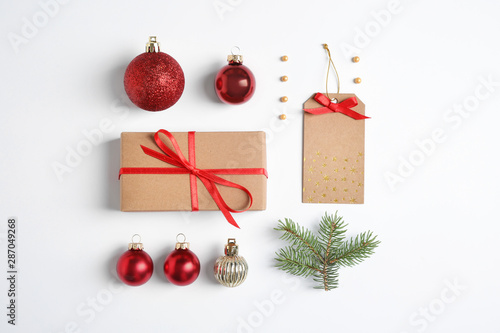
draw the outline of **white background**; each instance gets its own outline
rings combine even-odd
[[[500,49],[498,41],[500,3],[491,1],[401,1],[394,6],[388,1],[309,1],[305,2],[224,0],[214,1],[61,1],[47,17],[38,1],[5,1],[1,3],[0,197],[1,269],[6,272],[6,223],[8,216],[18,216],[18,326],[7,325],[6,308],[0,311],[1,332],[312,332],[317,330],[343,332],[499,332],[500,293],[498,260],[500,226],[495,206],[500,198],[498,172]],[[177,131],[265,130],[268,134],[268,210],[235,215],[241,229],[230,226],[219,212],[177,213],[124,213],[119,211],[119,136],[122,131],[155,131],[161,128]],[[366,137],[366,196],[364,205],[301,204],[302,144],[302,103],[313,93],[324,90],[327,58],[321,44],[328,43],[341,76],[341,92],[355,92],[367,106]],[[274,268],[274,252],[284,244],[275,230],[278,219],[289,217],[314,230],[325,211],[334,213],[337,209],[349,224],[348,236],[370,229],[383,241],[373,257],[357,267],[340,270],[340,288],[330,292],[312,289],[312,280],[291,278]],[[182,66],[186,79],[184,94],[176,105],[164,112],[150,113],[134,107],[123,92],[123,74],[128,63],[142,51],[149,35],[158,35],[163,51],[173,56]],[[231,107],[218,102],[213,91],[213,76],[225,64],[232,45],[238,45],[257,81],[256,95],[245,105]],[[149,283],[135,289],[116,282],[115,263],[134,233],[140,233],[146,250],[157,265]],[[189,287],[176,287],[166,282],[161,269],[164,258],[172,250],[178,232],[185,232],[203,267],[199,279]],[[248,280],[233,290],[217,285],[211,270],[228,237],[235,237],[250,266]],[[52,165],[65,162],[68,149],[75,149],[85,138],[83,132],[94,130],[105,117],[111,121],[114,129],[59,181]],[[416,143],[427,140],[440,128],[445,137],[424,155]],[[0,304],[7,304],[7,280],[1,277]],[[24,25],[38,23],[38,31],[27,31]],[[417,165],[406,169],[401,166],[410,159]],[[359,50],[352,54],[342,50],[348,45]],[[285,122],[276,119],[283,111],[289,116]],[[350,62],[351,55],[361,56],[359,64]],[[364,81],[359,86],[351,82],[358,75]],[[287,104],[277,101],[282,95],[290,96]],[[390,186],[387,175],[400,177]],[[289,75],[288,83],[279,82],[280,75]],[[287,63],[279,60],[286,53],[290,59]],[[464,109],[463,117],[453,110]]]

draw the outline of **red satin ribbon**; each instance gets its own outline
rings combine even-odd
[[[192,173],[190,175],[191,204],[192,202],[192,211],[199,211],[198,201],[198,197],[197,184],[196,176]],[[193,167],[197,166],[196,165],[195,150],[195,132],[188,132],[188,152],[189,160]]]
[[[192,207],[193,211],[199,210],[198,203],[198,195],[196,178],[200,179],[229,223],[236,227],[239,227],[230,213],[239,213],[247,211],[253,205],[253,198],[251,194],[245,187],[216,176],[216,174],[225,175],[264,175],[268,177],[266,169],[262,168],[246,168],[224,169],[198,169],[195,165],[195,132],[188,132],[189,161],[185,158],[180,149],[177,142],[171,133],[162,129],[155,133],[154,138],[157,145],[163,153],[158,152],[142,145],[141,146],[145,154],[177,167],[179,168],[146,168],[142,167],[132,168],[121,168],[119,174],[119,179],[122,174],[190,174],[190,184]],[[243,191],[247,194],[250,200],[250,205],[245,210],[234,210],[227,205],[220,194],[216,184],[232,187]],[[168,148],[160,138],[159,133],[166,135],[173,145],[175,152]]]
[[[368,119],[371,117],[367,117],[351,109],[359,104],[355,97],[351,97],[339,103],[333,103],[328,97],[321,93],[317,93],[314,98],[319,104],[323,105],[323,107],[311,109],[304,109],[304,111],[310,113],[314,115],[319,115],[328,113],[333,112],[339,112],[344,114],[356,120]]]

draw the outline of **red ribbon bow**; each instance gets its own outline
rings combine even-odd
[[[242,186],[219,177],[215,174],[238,175],[264,175],[268,177],[267,171],[263,168],[246,168],[224,169],[197,169],[195,163],[195,132],[188,132],[188,141],[189,161],[185,158],[172,134],[168,131],[161,129],[155,133],[154,138],[157,145],[163,153],[158,152],[142,145],[141,146],[145,154],[177,167],[179,168],[121,168],[119,174],[119,179],[122,174],[190,174],[190,184],[192,207],[192,211],[198,211],[198,195],[196,178],[200,179],[229,223],[236,227],[239,227],[230,213],[239,213],[247,211],[253,205],[253,198],[249,190]],[[243,210],[235,210],[229,207],[223,199],[217,188],[216,184],[232,187],[244,191],[248,196],[250,200],[249,206]],[[164,142],[159,138],[159,133],[166,135],[173,145],[175,152],[168,148]]]
[[[319,108],[309,109],[304,109],[304,111],[310,113],[314,115],[319,115],[328,113],[333,112],[339,112],[344,114],[356,120],[369,119],[369,118],[351,109],[359,104],[355,97],[351,97],[339,103],[335,103],[331,101],[328,97],[321,93],[317,93],[314,98],[318,103],[324,106]]]

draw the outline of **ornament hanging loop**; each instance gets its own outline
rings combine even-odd
[[[132,243],[141,243],[141,236],[138,234],[134,234],[131,239]],[[137,237],[139,238],[138,241],[134,241],[134,238]]]
[[[339,77],[338,72],[333,62],[330,51],[327,44],[325,44],[327,43],[323,44],[323,47],[327,52],[329,60],[328,65],[326,80],[326,97],[330,98],[328,92],[328,83],[329,77],[330,67],[332,67],[335,73],[337,80],[337,94],[339,94],[340,90],[340,81]],[[330,99],[334,104],[338,102],[339,101],[335,98]]]
[[[176,241],[179,243],[184,243],[186,241],[186,237],[183,233],[179,233],[176,237]],[[179,237],[183,237],[183,240],[181,241],[180,242]]]
[[[231,55],[239,55],[241,52],[240,48],[237,46],[233,46],[231,49]],[[237,49],[237,51],[235,54],[234,50]]]

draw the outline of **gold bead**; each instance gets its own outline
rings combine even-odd
[[[286,96],[284,96],[280,98],[280,101],[283,102],[287,102],[288,101],[288,97]]]
[[[282,114],[278,117],[282,120],[285,120],[286,119],[286,115],[284,114]]]
[[[281,60],[284,62],[288,61],[288,56],[285,55],[281,57]]]
[[[285,82],[288,81],[288,77],[285,75],[281,77],[281,81]]]
[[[360,57],[358,56],[356,56],[352,58],[352,60],[355,64],[356,63],[360,61]]]
[[[358,77],[354,79],[354,81],[356,84],[360,84],[362,82],[361,78]]]

